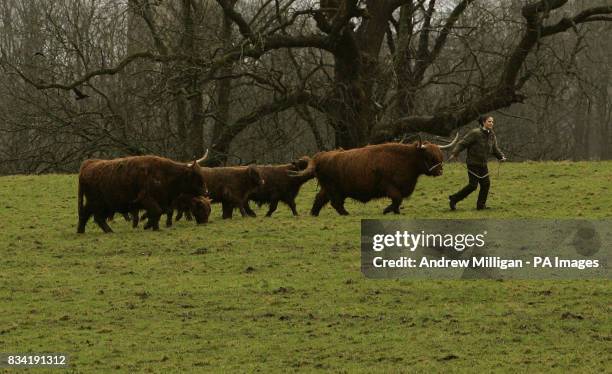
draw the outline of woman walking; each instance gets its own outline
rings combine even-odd
[[[466,160],[469,182],[465,187],[456,193],[449,196],[449,204],[451,210],[455,210],[457,203],[465,198],[480,186],[476,209],[481,210],[486,208],[486,202],[490,185],[489,174],[487,164],[488,155],[493,154],[502,162],[507,160],[498,147],[495,135],[493,131],[494,119],[492,116],[485,116],[478,119],[480,127],[469,131],[457,145],[453,151],[449,160],[455,157],[466,148],[467,150],[467,156]]]

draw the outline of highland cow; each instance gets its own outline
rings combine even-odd
[[[453,147],[457,140],[456,136],[451,144],[441,147],[433,143],[419,141],[412,144],[389,143],[369,146],[348,150],[338,150],[318,153],[314,156],[305,170],[291,174],[298,178],[317,178],[321,188],[315,198],[311,211],[312,215],[317,216],[322,208],[330,201],[333,208],[341,215],[349,215],[344,206],[345,199],[348,197],[365,203],[376,198],[389,197],[393,202],[383,210],[384,215],[391,212],[400,214],[400,206],[404,198],[410,196],[414,190],[420,175],[438,176],[442,175],[443,156],[441,149]]]
[[[175,210],[177,211],[177,215],[175,221],[179,221],[184,215],[189,222],[195,217],[196,224],[202,224],[207,223],[211,211],[210,200],[206,195],[198,196],[194,196],[185,194],[181,194],[178,198],[174,200],[170,208],[163,213],[167,215],[166,222],[166,226],[171,227],[173,223],[173,215]],[[148,219],[148,212],[143,213],[139,220],[138,211],[131,212],[132,220],[132,227],[137,227],[140,220]],[[147,222],[145,225],[145,230],[150,227]]]
[[[162,213],[168,209],[173,201],[181,194],[196,196],[204,194],[204,180],[197,161],[188,165],[157,156],[136,156],[110,160],[87,160],[82,163],[79,175],[78,198],[78,206],[79,220],[77,232],[84,233],[87,222],[93,214],[94,220],[105,233],[113,232],[106,220],[115,213],[125,214],[141,208],[147,211],[149,218],[149,225],[155,230],[159,230],[159,219]]]
[[[258,169],[251,164],[250,166],[221,167],[210,168],[206,167],[201,168],[201,172],[206,181],[212,203],[222,203],[222,219],[232,218],[233,210],[237,208],[243,217],[247,215],[245,208],[246,203],[249,196],[253,191],[265,183]]]
[[[305,169],[308,165],[310,158],[305,156],[289,164],[256,166],[266,183],[250,193],[249,200],[255,201],[259,207],[263,204],[269,204],[269,209],[265,216],[270,217],[277,208],[279,201],[281,201],[288,205],[294,216],[298,215],[295,202],[295,199],[301,187],[307,180],[307,178],[298,178],[289,176],[289,172],[298,172]],[[246,202],[245,210],[250,216],[255,216],[255,213]]]

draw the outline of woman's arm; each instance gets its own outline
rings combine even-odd
[[[493,133],[493,153],[499,161],[500,160],[505,160],[506,158],[499,148],[497,142],[496,137]]]

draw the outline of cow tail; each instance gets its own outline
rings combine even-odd
[[[314,159],[310,159],[308,165],[305,169],[298,172],[296,171],[290,171],[289,174],[291,177],[298,178],[305,182],[315,177],[315,173],[316,165]]]

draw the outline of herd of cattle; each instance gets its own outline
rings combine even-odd
[[[80,168],[78,190],[78,233],[84,233],[87,222],[93,216],[95,222],[105,232],[113,232],[107,222],[118,213],[131,220],[134,227],[138,226],[139,220],[146,219],[145,228],[159,229],[159,220],[162,215],[167,215],[167,226],[171,225],[174,211],[178,211],[176,221],[185,215],[187,219],[194,217],[197,223],[207,223],[211,210],[211,203],[222,203],[222,218],[231,218],[234,210],[238,208],[242,216],[256,216],[248,202],[253,201],[259,205],[269,204],[268,217],[275,211],[279,202],[287,204],[294,215],[298,214],[295,203],[295,199],[302,185],[312,178],[317,178],[320,186],[311,210],[312,215],[317,216],[322,208],[329,202],[340,215],[348,214],[343,204],[347,197],[363,202],[376,198],[389,197],[392,203],[383,210],[384,214],[392,212],[398,214],[402,200],[413,192],[420,175],[438,176],[442,174],[443,154],[441,149],[453,147],[457,140],[457,136],[451,144],[441,146],[419,140],[411,144],[389,143],[348,150],[336,150],[316,153],[312,158],[305,156],[291,163],[280,165],[257,165],[208,168],[199,165],[208,155],[189,163],[182,163],[158,156],[137,156],[108,160],[90,159],[83,162]],[[142,209],[145,213],[139,216]]]

